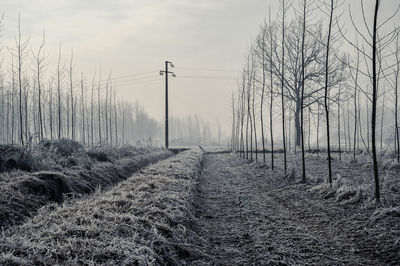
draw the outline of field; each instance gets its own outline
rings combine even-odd
[[[96,148],[87,151],[78,143],[64,139],[60,141],[45,141],[27,151],[13,146],[2,146],[3,151],[0,156],[3,171],[0,175],[0,227],[4,228],[21,222],[27,217],[34,215],[39,208],[51,202],[61,203],[66,199],[92,193],[98,189],[106,188],[130,177],[132,173],[149,164],[168,157],[174,153],[166,150],[138,148],[127,146],[116,149],[110,147]]]
[[[326,162],[322,155],[308,154],[308,178],[304,184],[297,174],[296,157],[292,155],[290,173],[285,176],[280,165],[280,154],[276,158],[277,168],[272,170],[261,162],[251,163],[235,154],[218,150],[197,148],[173,154],[160,150],[120,158],[106,165],[114,171],[122,166],[120,161],[131,160],[135,157],[156,154],[153,163],[130,173],[130,177],[114,179],[105,185],[98,178],[99,185],[89,192],[71,191],[63,194],[62,203],[50,199],[35,206],[36,210],[30,215],[10,216],[4,226],[0,243],[0,265],[229,265],[383,265],[400,263],[400,248],[399,167],[392,163],[382,164],[382,204],[375,205],[372,198],[373,192],[369,162],[363,162],[361,155],[358,162],[334,160],[335,180],[332,186],[326,185],[324,173]],[[2,182],[25,175],[23,179],[38,180],[38,173],[16,171],[2,174]],[[79,181],[69,168],[65,168],[62,174],[66,184],[73,188],[87,180]],[[17,193],[19,188],[27,203],[40,196],[22,193],[21,187],[14,185],[2,186],[15,188],[11,191],[3,188],[5,193]],[[53,169],[46,180],[57,180],[60,174]],[[6,205],[5,197],[2,201],[2,208],[15,208],[20,205]],[[92,169],[105,164],[96,162]],[[12,216],[19,222],[12,223]]]

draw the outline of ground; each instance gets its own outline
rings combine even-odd
[[[206,148],[188,150],[154,163],[135,172],[130,178],[79,197],[71,197],[63,203],[51,203],[39,209],[37,213],[19,225],[13,225],[2,231],[0,242],[0,265],[328,265],[400,265],[400,222],[398,166],[389,162],[381,168],[383,204],[378,205],[373,202],[373,187],[368,183],[370,163],[334,160],[334,183],[328,186],[325,181],[326,161],[322,155],[307,155],[307,182],[300,182],[295,158],[290,157],[288,176],[282,172],[282,157],[276,155],[276,169],[269,169],[269,161],[250,162],[234,153],[212,151]]]
[[[307,265],[314,264],[337,265],[379,265],[391,263],[399,263],[399,255],[394,251],[395,258],[374,254],[374,247],[377,243],[371,243],[367,230],[363,230],[372,214],[372,210],[360,210],[360,206],[341,206],[332,200],[319,198],[309,191],[309,185],[299,183],[294,180],[282,180],[282,176],[276,175],[262,167],[258,167],[230,154],[211,154],[204,156],[203,173],[199,180],[197,205],[200,210],[198,224],[200,235],[210,240],[208,252],[218,265]]]

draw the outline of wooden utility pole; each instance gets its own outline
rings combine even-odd
[[[168,149],[169,147],[168,124],[168,74],[172,74],[173,77],[177,77],[176,76],[173,72],[168,71],[168,67],[170,64],[171,68],[175,68],[174,67],[173,63],[169,61],[165,61],[165,70],[161,70],[160,73],[160,75],[164,75],[165,72],[165,148]]]

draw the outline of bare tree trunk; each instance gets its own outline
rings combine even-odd
[[[253,159],[253,132],[252,119],[250,103],[251,99],[251,83],[252,73],[250,70],[248,73],[248,79],[247,98],[247,103],[248,101],[247,108],[248,117],[250,124],[250,160],[252,163]]]
[[[28,117],[28,100],[29,92],[27,86],[26,86],[24,90],[24,103],[25,121],[25,137],[28,143],[28,136],[30,136],[29,124],[28,121],[30,121]]]
[[[255,159],[257,163],[258,161],[258,151],[257,132],[256,122],[255,109],[255,66],[253,60],[252,61],[252,67],[253,71],[252,82],[252,87],[251,85],[252,91],[252,104],[253,120],[254,134],[255,152]]]
[[[118,147],[118,128],[117,113],[116,96],[116,83],[114,86],[114,113],[115,129],[115,146]]]
[[[340,100],[341,90],[341,86],[339,83],[339,91],[337,97],[337,105],[338,111],[337,109],[338,123],[338,146],[339,160],[343,159],[342,158],[341,151],[341,131],[340,114],[340,107],[341,109]]]
[[[359,64],[359,52],[357,49],[357,56],[356,71],[355,78],[354,97],[353,95],[354,101],[354,134],[353,153],[353,160],[356,160],[356,145],[358,145],[359,141],[359,140],[357,137],[358,111],[357,104],[358,103],[357,96],[358,82]]]
[[[42,64],[44,60],[44,58],[41,58],[41,52],[44,46],[45,41],[44,32],[43,34],[42,43],[38,51],[36,59],[37,75],[38,96],[38,105],[39,125],[39,135],[40,139],[43,139],[43,127],[42,112],[41,105],[42,107],[41,96],[41,74]]]
[[[52,89],[53,91],[52,85],[53,79],[50,79],[49,82],[49,116],[50,135],[50,139],[53,139],[53,96]]]
[[[383,129],[384,121],[385,105],[385,96],[386,92],[385,90],[383,94],[382,105],[381,117],[380,126],[380,150],[382,153],[383,149]]]
[[[271,152],[271,169],[274,170],[274,147],[273,126],[273,74],[272,69],[273,61],[272,63],[273,47],[273,42],[271,21],[271,17],[270,8],[269,10],[269,25],[270,45],[270,55],[271,53],[270,60],[270,106],[269,110],[270,118],[269,116],[270,128],[270,132]]]
[[[248,161],[249,157],[249,153],[248,140],[248,129],[249,117],[249,113],[247,110],[246,115],[246,130],[245,134],[246,146],[246,158]],[[246,101],[247,103],[247,98]],[[248,106],[247,109],[248,111]]]
[[[81,117],[82,123],[82,141],[84,146],[86,145],[85,132],[85,109],[84,92],[83,77],[83,73],[81,73],[81,109],[82,115],[81,113],[82,119]]]
[[[25,45],[21,43],[21,33],[20,20],[20,16],[19,14],[18,21],[18,32],[17,47],[18,67],[18,76],[19,96],[19,113],[20,133],[19,131],[20,137],[20,143],[23,147],[24,143],[24,139],[23,118],[23,114],[22,93],[22,82],[23,60],[24,54],[23,56],[24,51],[24,47]]]
[[[400,138],[399,134],[398,115],[398,82],[400,70],[400,59],[399,55],[400,51],[399,40],[399,34],[397,31],[396,42],[396,54],[395,52],[396,60],[395,83],[394,85],[395,87],[395,108],[394,112],[395,116],[395,134],[396,138],[395,139],[395,146],[397,162],[399,163],[400,161]],[[396,145],[397,142],[397,147]]]
[[[316,137],[317,153],[319,155],[320,148],[319,143],[319,138],[320,122],[320,106],[318,103],[317,107],[318,105],[317,116],[317,124]]]
[[[272,70],[270,73],[270,101],[269,112],[270,118],[269,116],[270,128],[270,133],[271,151],[271,169],[274,170],[274,146],[273,127],[273,81]]]
[[[344,143],[343,153],[344,151],[345,153],[348,149],[347,134],[347,126],[348,120],[346,119],[346,115],[345,110],[346,112],[345,106],[343,106],[342,118],[343,124]]]
[[[70,98],[67,91],[65,95],[66,101],[66,128],[65,135],[67,138],[71,138],[70,133]]]
[[[287,142],[288,144],[288,150],[291,151],[291,140],[292,134],[291,136],[291,131],[292,123],[291,125],[292,119],[293,118],[289,117],[288,121],[287,125],[288,124],[287,128],[288,128]]]
[[[125,142],[125,109],[123,101],[122,103],[122,143],[124,146]]]
[[[108,109],[109,91],[109,85],[110,77],[111,73],[110,73],[106,84],[105,91],[106,96],[105,103],[105,107],[104,105],[105,111],[105,142],[108,143],[109,141],[109,136],[108,119]]]
[[[306,179],[305,155],[304,146],[304,117],[303,115],[304,103],[305,71],[305,54],[305,50],[304,46],[305,42],[306,22],[306,18],[307,0],[303,0],[303,6],[302,37],[301,51],[302,63],[301,69],[302,73],[301,95],[300,111],[301,113],[301,122],[300,126],[301,134],[301,138],[302,160],[302,179],[304,183]]]
[[[281,95],[282,127],[283,141],[284,163],[284,173],[286,176],[287,170],[287,157],[286,144],[286,140],[285,133],[286,135],[285,126],[285,107],[284,96],[284,92],[285,66],[284,68],[285,62],[285,19],[286,13],[285,0],[281,0],[282,10],[282,45],[281,43],[282,49],[282,58],[281,89]],[[272,56],[272,48],[271,50],[271,58]],[[271,88],[271,95],[272,93],[272,86]],[[271,37],[272,39],[272,35],[270,33]],[[272,80],[272,76],[271,74],[271,78]],[[272,101],[271,99],[271,103],[272,105]],[[270,14],[269,19],[271,16]]]
[[[348,148],[347,151],[350,152],[351,150],[351,145],[350,128],[350,118],[349,103],[347,102],[347,129],[348,144]]]
[[[61,75],[60,70],[61,52],[61,44],[60,42],[59,50],[59,54],[57,72],[57,83],[58,101],[58,139],[61,139],[62,135],[62,125],[61,110],[62,106],[61,108]]]
[[[236,117],[235,102],[234,97],[234,93],[232,90],[232,103],[231,101],[232,107],[232,124],[231,141],[231,150],[232,152],[235,151],[235,137],[236,139],[235,132]]]
[[[327,144],[328,166],[328,180],[331,185],[332,182],[332,172],[330,142],[330,135],[329,114],[328,92],[329,67],[329,57],[330,47],[331,35],[332,23],[334,6],[334,0],[331,0],[330,6],[330,10],[329,25],[328,29],[327,46],[325,64],[325,94],[324,101],[326,118],[327,140]]]
[[[311,139],[311,109],[309,106],[308,111],[308,151],[311,152],[311,147],[310,143]]]
[[[377,99],[378,95],[377,76],[376,62],[377,46],[377,22],[378,12],[380,1],[376,0],[375,4],[374,19],[373,27],[372,48],[372,81],[373,85],[372,102],[372,115],[371,119],[372,141],[372,152],[374,173],[375,189],[375,199],[378,204],[380,201],[379,174],[378,171],[378,165],[376,147],[376,121]]]
[[[69,73],[70,83],[70,94],[71,112],[71,136],[72,140],[75,140],[75,113],[74,106],[73,87],[73,79],[72,75],[73,67],[73,49],[71,49],[70,69]]]
[[[4,78],[5,77],[1,76],[1,113],[2,131],[1,129],[2,137],[2,144],[6,143],[5,142],[5,133],[6,129],[5,120],[5,115],[4,117],[5,109],[4,107],[5,103],[5,94],[4,89],[5,91],[4,84]]]
[[[13,56],[12,57],[12,63],[11,67],[12,77],[12,85],[11,102],[11,106],[12,110],[11,115],[11,144],[14,145],[14,141],[15,119],[15,108],[14,110],[15,102],[15,96],[16,92],[15,91],[16,87],[15,80],[15,72]]]
[[[102,143],[101,124],[101,100],[100,96],[101,82],[101,68],[100,70],[99,79],[97,91],[98,93],[98,125],[99,141],[100,146]]]
[[[94,146],[94,85],[95,87],[94,83],[95,81],[96,71],[93,76],[91,90],[91,123],[91,143],[92,149]]]
[[[113,145],[113,138],[112,121],[112,101],[113,97],[112,95],[113,91],[111,81],[110,82],[110,88],[109,105],[109,126],[110,134],[109,132],[110,140],[110,145]]]
[[[244,153],[245,149],[244,138],[244,127],[245,109],[245,71],[243,71],[242,75],[243,75],[242,79],[242,83],[241,100],[241,144],[242,158],[245,158],[245,154]],[[246,150],[247,148],[247,137],[246,139]],[[247,135],[247,131],[246,132],[246,137]],[[245,129],[247,130],[247,128]]]
[[[369,102],[367,98],[366,99],[366,120],[367,136],[367,148],[369,152],[370,148],[370,129],[369,112],[369,106],[368,102]]]
[[[261,47],[262,45],[262,89],[260,103],[260,109],[261,127],[262,141],[263,157],[263,161],[264,165],[266,161],[265,152],[265,145],[264,126],[263,112],[264,100],[264,96],[266,84],[265,83],[266,75],[265,70],[266,72],[265,63],[265,45],[266,47],[265,38],[265,31],[263,31],[262,42]]]
[[[6,139],[7,143],[10,143],[9,135],[10,131],[10,105],[11,91],[12,90],[8,89],[7,94],[7,105],[6,122]]]

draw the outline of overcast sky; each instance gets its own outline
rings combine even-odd
[[[268,7],[271,6],[273,18],[278,12],[277,0],[114,0],[3,0],[2,4],[4,19],[3,46],[12,46],[16,35],[18,12],[21,12],[21,26],[23,36],[30,37],[32,48],[36,49],[40,43],[41,33],[45,30],[48,61],[47,72],[53,73],[55,69],[54,64],[57,60],[58,46],[61,41],[63,57],[68,61],[71,49],[74,48],[75,70],[77,77],[82,71],[90,80],[95,69],[99,70],[100,64],[105,79],[111,69],[114,77],[127,76],[117,79],[118,93],[126,100],[139,101],[152,116],[161,121],[164,115],[164,83],[158,73],[164,66],[164,60],[171,60],[175,65],[176,78],[170,81],[170,114],[175,115],[198,114],[204,118],[214,121],[217,117],[229,131],[231,115],[231,92],[236,86],[236,79],[242,66],[243,59],[251,39],[256,36],[259,26],[268,14]],[[384,0],[381,15],[388,15],[400,1],[394,0]],[[359,18],[359,1],[348,1],[344,5],[353,4],[356,18]],[[231,71],[206,71],[181,69],[178,67],[229,70]],[[367,0],[367,11],[372,14],[372,0]],[[146,74],[133,76],[144,72],[152,72]],[[8,54],[4,48],[2,54]]]

